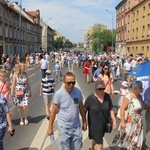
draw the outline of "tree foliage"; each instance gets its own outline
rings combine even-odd
[[[104,26],[100,24],[95,24],[93,27],[92,32],[90,36],[90,38],[92,41],[92,50],[95,52],[101,52],[103,50],[107,50],[107,46],[111,46],[112,44],[112,31],[110,30],[104,29]],[[115,37],[116,33],[114,29],[113,31],[113,45],[115,45]]]

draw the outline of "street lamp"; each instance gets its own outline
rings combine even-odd
[[[22,11],[21,13],[22,7],[22,0],[20,0],[20,10],[19,23],[19,55],[21,58],[22,52],[22,46],[21,48],[22,42],[21,43],[22,38],[21,40],[22,35],[21,37],[22,27],[22,14],[21,16]]]
[[[113,13],[109,11],[106,9],[104,9],[112,15],[112,51],[113,49]]]

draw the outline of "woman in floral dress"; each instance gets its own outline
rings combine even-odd
[[[140,150],[142,149],[143,137],[143,124],[141,112],[145,107],[144,103],[140,94],[142,91],[142,82],[140,81],[134,81],[132,85],[132,92],[126,95],[121,106],[120,111],[121,120],[120,125],[118,129],[118,133],[115,137],[113,141],[113,143],[117,143],[119,149],[120,148],[125,148],[128,150]],[[125,117],[125,111],[126,109],[128,114],[127,117],[126,119]]]
[[[14,101],[13,101],[16,106],[18,106],[18,109],[20,117],[20,124],[21,126],[25,124],[26,126],[28,123],[28,100],[30,96],[31,98],[31,89],[29,79],[25,69],[25,64],[23,63],[19,63],[18,65],[18,69],[16,73],[14,74],[13,79],[11,93],[14,97],[13,98]],[[14,93],[17,91],[23,91],[24,94],[22,96],[18,96]],[[24,113],[25,120],[23,123],[23,111]]]

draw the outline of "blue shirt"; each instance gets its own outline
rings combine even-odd
[[[95,71],[93,77],[97,79],[98,79],[98,77],[101,73],[101,69],[99,68],[96,70]]]
[[[61,126],[67,128],[72,128],[77,127],[81,125],[80,123],[79,116],[79,104],[83,99],[83,97],[81,91],[76,87],[74,87],[71,93],[68,93],[63,86],[61,89],[60,89],[55,93],[53,103],[57,104],[59,105],[58,116],[58,123],[57,121],[58,126]]]
[[[6,114],[9,110],[9,107],[6,99],[5,96],[0,94],[0,129],[2,129],[6,127],[7,125]]]
[[[144,95],[144,103],[146,104],[150,102],[150,87],[146,89]]]

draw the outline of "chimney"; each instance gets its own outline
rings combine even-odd
[[[23,10],[24,11],[26,11],[24,7]]]

